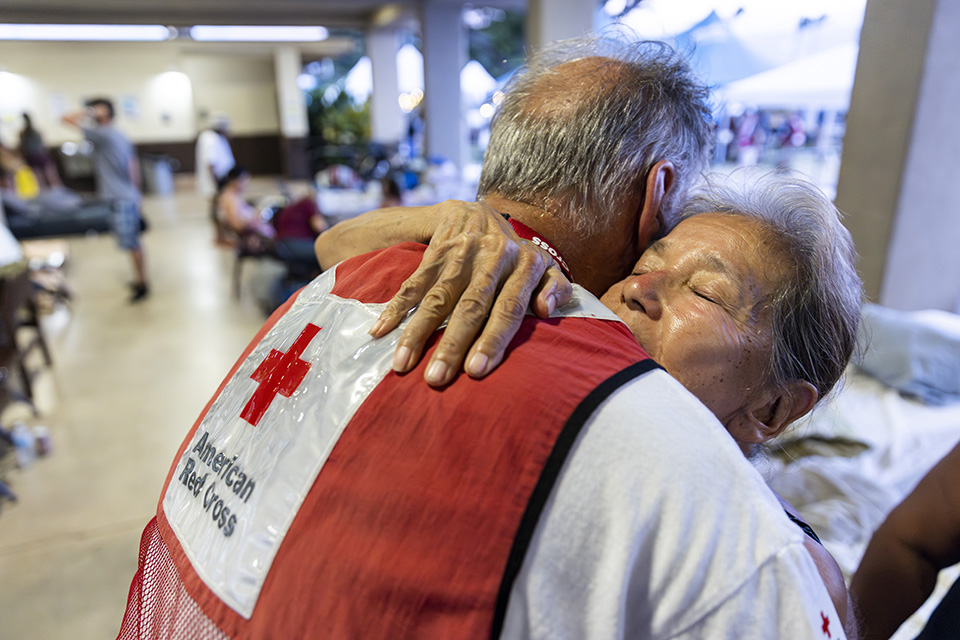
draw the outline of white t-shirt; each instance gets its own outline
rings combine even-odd
[[[511,593],[502,638],[636,638],[653,639],[774,638],[835,640],[844,637],[841,623],[804,544],[804,532],[788,521],[774,496],[715,417],[672,377],[656,369],[615,391],[588,420],[555,486]],[[699,460],[696,467],[678,461]]]
[[[218,179],[223,177],[236,163],[229,143],[226,138],[214,131],[209,129],[202,132],[198,137],[196,149],[196,183],[198,193],[208,198],[212,198],[216,194],[217,184],[210,172],[211,165]]]

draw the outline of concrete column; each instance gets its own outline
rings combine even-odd
[[[837,205],[848,214],[847,221],[861,257],[860,267],[868,297],[887,306],[907,310],[929,308],[956,310],[960,296],[960,215],[960,191],[957,187],[957,174],[960,167],[960,129],[956,123],[956,105],[960,103],[960,77],[953,68],[960,54],[960,3],[926,0],[904,3],[894,0],[868,0],[863,28],[855,83],[852,94],[838,187]]]
[[[960,311],[960,190],[956,179],[960,170],[960,128],[957,124],[957,106],[960,102],[960,77],[956,70],[956,61],[960,55],[960,3],[939,1],[936,6],[926,49],[925,65],[912,130],[912,134],[881,294],[882,304],[910,309],[935,308]]]
[[[373,92],[371,98],[371,137],[374,142],[386,144],[395,144],[404,136],[404,118],[398,102],[399,90],[398,86],[397,53],[399,46],[399,33],[397,29],[388,27],[369,31],[366,35],[366,50],[371,60],[373,72]]]
[[[427,153],[431,156],[440,156],[450,159],[462,173],[467,148],[466,135],[460,104],[460,71],[467,60],[467,40],[461,17],[461,4],[436,1],[428,1],[423,4],[421,24],[424,59],[424,116]]]
[[[526,21],[526,43],[528,50],[533,51],[553,41],[583,35],[594,30],[598,7],[598,3],[593,0],[529,0]]]
[[[303,93],[297,83],[297,78],[302,70],[302,59],[299,49],[294,45],[278,46],[274,51],[274,62],[281,137],[281,157],[284,175],[289,178],[302,179],[309,177],[310,169],[306,146],[309,128],[306,104]]]

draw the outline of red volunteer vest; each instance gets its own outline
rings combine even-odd
[[[513,580],[554,481],[583,424],[609,392],[654,366],[623,324],[598,319],[577,317],[540,320],[527,316],[499,369],[480,381],[461,375],[444,389],[431,389],[422,378],[437,333],[418,367],[405,376],[389,372],[369,392],[343,430],[298,508],[273,558],[248,618],[232,608],[197,573],[160,502],[156,522],[147,527],[120,637],[166,637],[176,628],[211,622],[231,638],[477,638],[498,635]],[[424,246],[410,243],[348,260],[338,267],[328,304],[374,305],[388,301],[419,263]],[[282,410],[290,394],[276,391],[265,405],[254,398],[281,359],[295,371],[313,365],[286,354],[303,346],[324,327],[290,326],[285,343],[274,348],[250,377],[262,381],[243,409],[244,420]],[[164,493],[177,482],[187,485],[182,461],[204,455],[196,443],[197,429],[252,351],[286,322],[297,302],[291,298],[261,329],[190,431],[167,478]],[[223,461],[206,462],[223,484],[225,477],[236,485],[235,514],[243,521],[243,492]],[[222,535],[230,519],[222,504],[220,522],[213,516],[204,535]],[[238,521],[229,533],[244,535]]]

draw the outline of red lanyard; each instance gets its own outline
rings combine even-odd
[[[519,237],[529,240],[549,253],[554,259],[568,280],[573,281],[568,265],[558,250],[542,237],[540,234],[521,222],[505,214],[502,214],[509,223]]]

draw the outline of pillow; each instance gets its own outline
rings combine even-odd
[[[939,405],[960,400],[960,316],[946,311],[930,310],[909,312],[891,309],[868,302],[863,308],[860,332],[861,355],[855,358],[855,365],[864,372],[893,387],[928,404]]]

